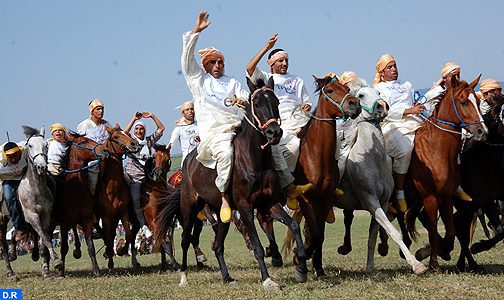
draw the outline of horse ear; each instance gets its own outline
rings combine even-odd
[[[273,76],[271,76],[268,81],[267,85],[265,86],[273,90],[274,88],[274,81]]]
[[[474,90],[474,89],[479,82],[480,79],[482,75],[483,74],[479,74],[479,76],[469,84],[470,88]]]
[[[40,130],[40,135],[44,137],[45,135],[45,128],[43,125]]]
[[[117,122],[114,127],[115,128],[117,129],[121,127],[120,126]]]
[[[322,83],[323,79],[321,78],[319,78],[314,75],[311,76],[314,78],[314,79],[316,83],[318,88],[320,89],[322,87]]]
[[[247,84],[251,93],[257,89],[257,88],[248,76],[247,79]]]

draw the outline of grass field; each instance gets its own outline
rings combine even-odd
[[[6,281],[5,275],[0,277],[0,288],[22,288],[25,299],[262,299],[335,299],[339,298],[348,299],[422,298],[437,299],[502,299],[501,291],[504,271],[501,255],[504,246],[500,244],[489,252],[475,256],[477,261],[489,271],[489,275],[457,274],[454,267],[458,251],[458,243],[451,262],[441,262],[445,274],[427,274],[420,276],[413,275],[405,261],[398,257],[398,247],[394,244],[390,244],[391,248],[387,257],[381,257],[377,254],[375,262],[377,271],[371,274],[364,273],[367,249],[367,236],[369,220],[367,213],[359,213],[354,220],[353,235],[353,252],[346,256],[337,255],[336,249],[341,243],[343,236],[342,214],[337,211],[337,223],[327,226],[324,248],[324,264],[327,276],[317,280],[310,274],[307,282],[300,284],[294,281],[294,269],[290,258],[284,258],[285,266],[281,268],[271,267],[269,258],[267,262],[272,278],[281,285],[282,291],[276,294],[270,294],[263,290],[257,263],[247,250],[241,237],[237,231],[231,229],[226,242],[225,256],[232,276],[239,282],[235,285],[225,287],[221,281],[221,276],[214,256],[210,249],[213,233],[210,227],[204,227],[200,246],[207,255],[209,268],[199,271],[192,267],[188,274],[189,286],[182,288],[178,287],[179,273],[159,273],[160,254],[152,254],[138,257],[142,267],[139,271],[129,269],[130,261],[128,257],[115,258],[116,270],[114,274],[93,277],[90,272],[90,261],[85,250],[82,259],[76,260],[70,255],[67,260],[68,276],[64,279],[43,280],[40,275],[40,262],[32,262],[28,254],[12,263],[21,281],[13,283]],[[106,262],[100,251],[98,259],[102,274],[105,274]],[[426,235],[424,231],[418,243],[413,245],[414,251],[426,242]],[[179,261],[181,252],[179,247],[181,230],[177,230],[175,234]],[[283,237],[284,227],[276,223],[277,239]],[[189,266],[195,266],[195,259],[191,249],[189,257]],[[261,232],[261,239],[264,243],[267,239]],[[101,242],[97,240],[97,250],[102,246]],[[479,230],[477,238],[482,238]]]

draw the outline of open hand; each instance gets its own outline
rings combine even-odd
[[[200,32],[207,28],[211,22],[211,21],[208,20],[209,14],[205,11],[203,11],[199,13],[196,23],[196,26],[193,32],[196,33]]]

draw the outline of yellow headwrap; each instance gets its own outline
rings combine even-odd
[[[93,100],[90,103],[88,109],[89,107],[90,114],[95,108],[100,107],[104,107],[104,105],[102,101],[99,99],[97,98]]]
[[[376,65],[376,69],[377,73],[375,75],[374,80],[372,85],[374,86],[375,85],[382,81],[380,73],[380,71],[381,73],[390,62],[395,62],[395,60],[393,56],[389,54],[384,54],[378,59]]]
[[[207,62],[211,60],[215,60],[222,59],[224,62],[224,57],[222,53],[217,49],[213,47],[208,47],[198,51],[198,53],[201,57],[201,59],[203,66],[206,65]]]
[[[435,83],[431,89],[431,90],[438,86],[442,83],[444,79],[446,79],[449,75],[460,74],[461,68],[460,66],[453,62],[448,62],[442,67],[441,72],[441,79],[440,79]]]
[[[2,155],[1,160],[4,161],[6,160],[8,155],[12,155],[18,152],[22,151],[23,148],[22,147],[18,145],[19,146],[10,149],[6,151],[4,151],[4,148],[7,143],[7,142],[0,146],[2,151],[1,150]]]
[[[346,85],[349,83],[353,80],[357,78],[358,76],[355,72],[351,71],[346,71],[339,77],[339,81],[342,85]]]
[[[60,123],[55,123],[50,126],[50,130],[51,136],[53,132],[57,130],[61,130],[66,132],[66,128]]]
[[[483,80],[482,80],[480,84],[480,90],[482,93],[497,89],[502,89],[502,87],[498,81],[492,78],[487,78]]]

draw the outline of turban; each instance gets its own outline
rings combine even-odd
[[[224,57],[222,53],[217,49],[213,47],[207,47],[207,48],[199,50],[198,53],[201,57],[201,60],[204,67],[208,61],[222,59],[222,61],[224,61]]]
[[[289,57],[287,52],[283,51],[279,51],[275,53],[267,60],[267,64],[270,66],[271,66],[276,62],[281,59],[288,59]]]
[[[482,93],[497,89],[502,89],[502,87],[498,81],[492,78],[487,78],[483,80],[482,80],[480,84],[480,90]]]
[[[341,76],[339,79],[339,81],[342,85],[346,85],[358,77],[358,76],[355,72],[351,71],[345,71]]]
[[[17,143],[12,142],[8,142],[4,144],[3,148],[3,152],[5,156],[12,155],[22,150],[23,149],[16,144]]]
[[[103,109],[104,105],[103,102],[99,99],[97,98],[93,100],[89,103],[89,108],[88,106],[90,113],[94,110],[94,109],[98,107],[102,107]]]
[[[380,73],[380,71],[381,73],[390,62],[395,62],[395,60],[393,56],[389,54],[384,54],[378,59],[376,65],[376,69],[377,73],[375,75],[373,83],[373,86],[377,84],[382,81]]]
[[[182,113],[185,109],[191,108],[190,107],[194,108],[194,104],[193,101],[187,101],[178,107],[176,108],[179,108]]]
[[[438,86],[450,75],[459,74],[461,69],[460,66],[453,62],[449,62],[445,64],[441,70],[441,79],[440,79],[435,83],[431,89],[431,90]]]
[[[52,134],[54,131],[61,130],[66,132],[66,128],[60,123],[55,123],[50,126],[50,133]]]

